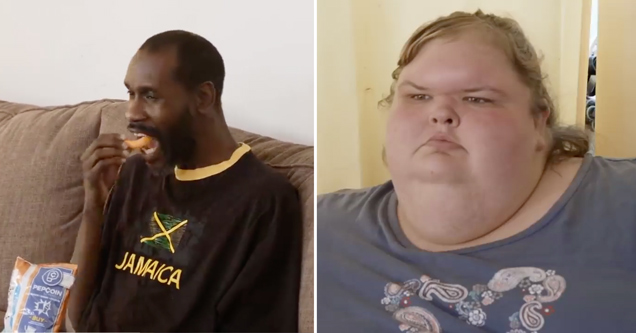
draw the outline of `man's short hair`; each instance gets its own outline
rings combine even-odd
[[[178,64],[175,73],[175,79],[181,83],[189,90],[193,90],[201,84],[208,81],[212,82],[217,94],[217,101],[220,101],[220,97],[222,93],[225,73],[223,58],[213,44],[204,38],[196,34],[187,31],[179,30],[172,30],[157,34],[151,37],[144,42],[140,49],[152,52],[156,52],[165,50],[174,47],[176,51]]]

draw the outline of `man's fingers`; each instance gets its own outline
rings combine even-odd
[[[92,155],[95,150],[102,148],[108,148],[125,149],[124,136],[120,134],[102,134],[93,142],[89,146],[84,152],[81,157],[81,160],[84,161],[88,159]]]
[[[101,148],[97,150],[85,160],[84,159],[83,166],[84,170],[87,171],[91,170],[98,162],[105,159],[116,158],[125,159],[129,154],[129,152],[121,149],[122,148]]]
[[[124,163],[125,159],[120,157],[112,157],[108,158],[99,160],[95,166],[90,170],[89,174],[89,178],[93,180],[97,180],[99,176],[103,174],[109,167],[119,167]]]

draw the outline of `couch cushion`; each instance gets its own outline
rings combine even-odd
[[[232,133],[237,141],[244,142],[251,146],[254,153],[257,157],[269,165],[287,176],[295,187],[299,190],[300,198],[303,208],[304,243],[300,303],[300,333],[314,332],[314,240],[314,151],[312,147],[284,142],[244,131],[232,128]],[[126,130],[127,122],[124,116],[126,105],[125,101],[110,101],[110,104],[103,106],[100,133],[119,133],[130,135]]]
[[[83,206],[83,193],[80,155],[98,133],[100,118],[99,108],[106,103],[89,103],[73,106],[64,106],[47,109],[26,105],[0,102],[0,114],[9,115],[0,120],[0,155],[2,159],[0,166],[0,216],[4,217],[0,221],[0,290],[7,290],[11,273],[16,257],[20,256],[34,263],[68,262],[71,256]],[[7,299],[4,295],[0,300],[0,310],[6,311]]]

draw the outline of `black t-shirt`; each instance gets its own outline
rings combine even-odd
[[[298,306],[302,241],[301,209],[296,189],[282,176],[258,160],[243,143],[228,162],[195,170],[175,170],[174,174],[159,176],[152,174],[140,156],[133,156],[126,161],[106,206],[98,276],[95,290],[78,326],[78,331],[275,331],[294,332],[298,330]]]

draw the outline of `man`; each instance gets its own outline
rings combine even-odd
[[[67,323],[82,331],[296,331],[301,263],[301,212],[296,190],[285,178],[259,161],[246,145],[234,141],[224,119],[221,102],[225,70],[222,57],[211,43],[198,35],[183,31],[169,31],[153,36],[145,42],[131,60],[125,80],[129,95],[129,107],[126,113],[130,131],[140,137],[150,137],[150,143],[137,154],[130,157],[128,143],[118,134],[102,134],[82,155],[84,170],[85,205],[73,260],[78,266],[78,274],[70,295]]]

